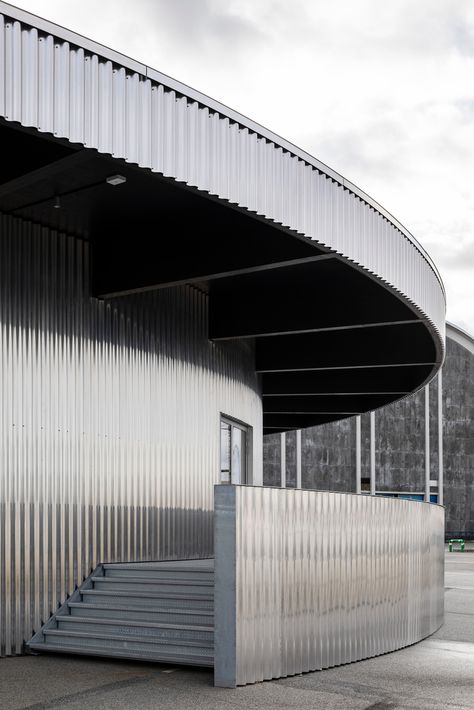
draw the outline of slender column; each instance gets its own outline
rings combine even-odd
[[[429,385],[425,385],[425,389],[425,438],[425,489],[424,498],[425,502],[430,502],[430,420],[429,397]]]
[[[439,464],[438,473],[438,503],[443,506],[444,502],[444,493],[443,489],[444,483],[443,452],[443,404],[442,389],[443,385],[442,376],[442,370],[440,369],[438,373],[438,460]]]
[[[375,468],[375,412],[370,412],[370,494],[375,495],[376,491]]]
[[[301,445],[301,430],[297,430],[296,433],[296,488],[302,488],[302,468]]]
[[[284,431],[281,435],[281,487],[286,489],[286,434]]]
[[[359,414],[356,418],[356,493],[360,494],[362,489],[361,484],[361,417]]]

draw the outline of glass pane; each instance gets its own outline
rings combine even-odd
[[[220,435],[221,441],[220,452],[221,456],[220,471],[220,479],[222,483],[230,483],[231,479],[231,473],[230,469],[231,463],[230,459],[231,453],[231,425],[221,421],[220,428]]]
[[[243,451],[243,440],[245,435],[244,432],[236,427],[232,427],[232,461],[231,465],[232,469],[231,482],[234,484],[238,484],[243,483],[242,468],[244,462]]]

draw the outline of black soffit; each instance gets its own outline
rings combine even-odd
[[[0,210],[90,241],[94,295],[103,298],[189,283],[209,292],[209,337],[214,340],[255,339],[257,371],[261,373],[265,432],[282,431],[324,423],[380,407],[417,389],[432,376],[439,357],[432,334],[416,309],[363,269],[290,230],[175,181],[97,153],[0,121],[0,134],[4,159],[0,168]],[[107,177],[118,173],[126,177],[126,183],[113,187],[106,183]]]

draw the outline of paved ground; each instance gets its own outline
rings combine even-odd
[[[450,553],[446,559],[446,622],[443,628],[427,640],[409,648],[380,657],[333,669],[231,690],[214,688],[210,671],[123,662],[113,662],[82,658],[51,656],[7,658],[0,661],[0,710],[43,710],[55,708],[105,710],[139,709],[212,710],[254,709],[391,710],[399,709],[438,710],[474,709],[474,554]]]

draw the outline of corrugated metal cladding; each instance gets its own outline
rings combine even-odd
[[[239,685],[331,667],[391,651],[416,642],[432,633],[444,622],[444,508],[435,505],[369,496],[271,488],[217,486],[215,502],[216,525],[221,533],[222,544],[216,540],[216,604],[215,617],[216,639],[215,667],[216,681],[218,685]],[[224,594],[236,597],[234,649],[228,643],[218,647],[219,632],[228,622],[219,615]]]
[[[254,426],[254,476],[261,481],[262,408],[252,349],[248,344],[213,344],[207,340],[207,296],[188,286],[102,302],[89,297],[88,244],[8,216],[0,216],[0,414],[0,651],[2,655],[21,652],[23,643],[98,562],[197,557],[213,555],[213,485],[219,478],[219,413],[223,411]]]
[[[192,91],[194,99],[178,93],[152,77],[162,76],[143,66],[143,74],[115,63],[103,56],[111,52],[97,45],[97,53],[81,48],[82,37],[77,36],[77,46],[0,14],[0,116],[69,140],[153,170],[231,202],[318,241],[372,272],[391,285],[424,313],[444,339],[445,298],[441,282],[430,260],[413,238],[381,208],[356,194],[358,189],[323,172],[320,163],[304,160],[267,137],[263,128],[257,132],[245,126],[250,121],[230,111],[232,118],[206,105],[211,100]]]

